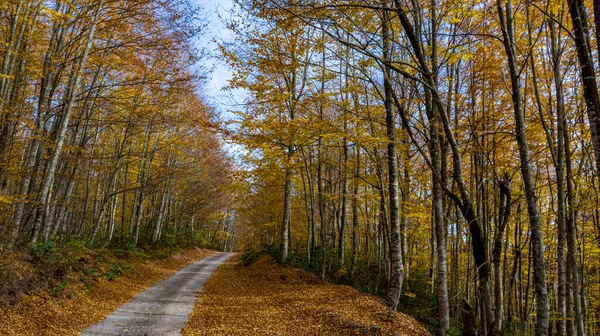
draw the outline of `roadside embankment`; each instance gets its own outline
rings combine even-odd
[[[60,253],[46,251],[34,256],[19,254],[8,255],[2,258],[0,265],[2,295],[4,303],[0,303],[0,335],[77,335],[84,329],[100,321],[117,308],[156,283],[167,278],[180,269],[213,253],[207,249],[192,248],[181,250],[173,254],[162,250],[117,252],[108,249],[96,250],[80,249],[76,252]]]

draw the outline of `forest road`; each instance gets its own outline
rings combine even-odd
[[[128,303],[121,306],[101,322],[83,331],[81,335],[89,336],[94,335],[146,335],[150,336],[169,335],[181,335],[181,331],[187,321],[196,303],[196,295],[210,276],[221,264],[235,254],[231,253],[217,253],[201,260],[179,271],[169,278],[144,291]]]

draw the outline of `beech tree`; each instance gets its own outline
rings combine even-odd
[[[587,315],[596,310],[598,300],[591,290],[598,273],[588,267],[596,263],[597,243],[596,188],[598,171],[590,155],[595,149],[593,120],[589,114],[594,86],[581,80],[580,70],[588,71],[584,81],[595,80],[592,59],[596,36],[589,33],[587,14],[595,12],[582,1],[551,1],[543,4],[524,1],[490,1],[480,4],[434,0],[425,2],[385,1],[272,1],[238,1],[234,15],[247,15],[245,22],[257,21],[262,28],[289,23],[284,29],[304,32],[296,35],[312,53],[301,61],[307,80],[302,113],[295,115],[302,120],[302,136],[296,139],[295,175],[291,180],[291,211],[295,217],[289,248],[296,256],[307,255],[312,269],[328,279],[361,286],[382,295],[390,306],[409,311],[431,293],[435,299],[424,310],[435,311],[436,334],[456,333],[458,325],[465,334],[535,333],[540,334],[591,334],[598,328]],[[283,192],[286,168],[271,163],[282,159],[281,149],[277,152],[260,151],[249,174],[272,170],[270,183]],[[244,222],[253,245],[277,240],[257,233],[266,224],[283,218],[270,210],[271,216]],[[248,63],[262,58],[223,44],[225,56]],[[252,107],[262,101],[256,93],[247,100],[241,120],[251,120],[256,114]],[[241,45],[255,42],[243,25],[234,26]],[[251,74],[241,63],[231,62],[235,74]],[[265,186],[253,197],[274,200]],[[257,137],[251,148],[263,147],[272,140]],[[319,229],[320,242],[311,236]],[[234,130],[235,136],[244,136],[242,130]],[[350,221],[353,235],[346,233]],[[348,198],[352,210],[345,211]],[[353,254],[343,253],[349,245]]]
[[[198,230],[197,223],[218,227],[220,223],[210,218],[232,202],[228,185],[233,182],[230,165],[214,132],[214,117],[212,111],[196,94],[198,80],[194,71],[199,55],[193,46],[193,39],[200,34],[197,7],[183,3],[172,6],[167,3],[154,1],[11,1],[1,1],[2,19],[0,38],[7,47],[0,50],[0,134],[2,217],[0,221],[0,243],[11,248],[53,241],[83,240],[90,246],[105,246],[109,244],[156,244],[170,240],[216,241],[211,229]],[[229,236],[234,232],[232,225],[218,230]],[[207,198],[199,199],[196,192]]]

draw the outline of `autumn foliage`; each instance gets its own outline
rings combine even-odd
[[[79,240],[96,247],[114,244],[173,244],[183,241],[208,242],[225,246],[229,233],[221,233],[230,196],[231,166],[214,131],[216,116],[199,94],[202,71],[199,63],[202,52],[195,47],[195,41],[203,31],[198,7],[186,1],[135,0],[69,1],[1,0],[0,5],[0,63],[0,237],[2,246],[10,248],[37,242]]]
[[[77,240],[93,247],[175,244],[186,242],[212,244],[226,250],[262,250],[284,263],[306,268],[324,279],[341,282],[381,296],[388,307],[409,310],[439,334],[599,335],[600,331],[600,104],[598,78],[600,11],[597,1],[571,0],[408,1],[404,0],[236,0],[226,24],[233,38],[218,45],[222,59],[233,72],[227,88],[233,94],[244,92],[223,121],[218,119],[199,93],[201,56],[193,45],[202,28],[201,16],[191,0],[110,0],[78,1],[0,0],[0,242],[2,251]],[[223,140],[235,142],[239,161],[228,160],[222,147]],[[227,272],[249,275],[228,265]]]
[[[230,123],[233,137],[247,149],[248,182],[244,205],[237,209],[246,247],[279,246],[279,258],[307,268],[326,278],[352,284],[382,295],[388,304],[414,311],[439,334],[482,334],[591,335],[599,333],[600,229],[598,193],[599,169],[597,58],[600,10],[595,3],[575,0],[523,1],[315,1],[239,0],[233,10],[230,26],[236,41],[222,44],[222,53],[235,72],[229,88],[248,92],[245,106]]]

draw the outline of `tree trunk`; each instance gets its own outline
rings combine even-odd
[[[358,260],[358,252],[360,246],[359,235],[359,210],[358,206],[360,171],[360,147],[356,145],[355,155],[356,155],[355,161],[356,160],[354,176],[353,182],[352,215],[352,255],[351,274],[354,275],[357,266]]]
[[[305,174],[300,174],[301,177],[304,195],[304,200],[305,210],[307,217],[307,236],[306,241],[307,251],[307,259],[310,264],[312,261],[312,242],[311,238],[312,234],[312,230],[314,227],[314,204],[312,204],[313,200],[311,197],[313,193],[309,193],[312,187],[310,179],[310,174],[309,165],[306,157],[303,148],[300,149],[302,153],[304,162]],[[309,185],[307,190],[307,183],[307,179]]]
[[[292,185],[290,168],[286,168],[285,176],[284,189],[284,194],[283,215],[281,233],[280,251],[279,260],[282,263],[286,263],[288,258],[289,238],[289,234],[291,219],[291,191]],[[288,156],[288,164],[291,160],[291,153],[292,149],[289,149],[290,153]]]
[[[590,44],[590,37],[588,25],[587,10],[583,0],[568,0],[569,11],[573,27],[573,35],[579,61],[581,78],[583,86],[583,95],[586,104],[591,136],[593,150],[596,163],[597,178],[600,179],[600,103],[598,95],[598,86],[595,74],[595,69]],[[598,17],[596,17],[596,25],[600,25],[598,21]],[[595,3],[594,7],[597,7]]]
[[[568,214],[566,221],[567,249],[567,262],[571,271],[571,278],[573,303],[575,314],[575,326],[577,330],[577,336],[586,336],[584,323],[583,306],[580,288],[580,281],[578,265],[577,246],[576,208],[574,192],[572,167],[571,162],[571,152],[569,138],[569,132],[565,119],[563,127],[563,134],[565,150],[566,181],[567,187],[566,196],[568,208],[567,207]]]
[[[498,182],[500,193],[500,199],[499,216],[495,234],[493,256],[495,284],[495,313],[492,333],[497,336],[502,334],[502,325],[504,318],[504,293],[501,266],[501,257],[504,232],[510,219],[511,193],[510,182],[507,175],[504,179]]]
[[[536,308],[537,318],[535,331],[537,336],[547,336],[550,322],[549,315],[548,296],[546,282],[543,235],[541,219],[537,202],[536,188],[531,169],[529,147],[525,132],[526,128],[524,114],[522,108],[521,87],[519,69],[515,47],[514,28],[512,13],[512,8],[510,0],[506,4],[506,13],[502,7],[501,0],[497,0],[497,8],[499,16],[505,50],[507,57],[510,71],[513,107],[515,119],[516,136],[519,149],[519,155],[521,163],[521,172],[525,189],[530,225],[533,254],[534,278],[536,297]]]
[[[80,57],[79,61],[73,70],[75,74],[73,80],[69,94],[59,128],[55,139],[56,147],[48,164],[38,199],[39,209],[38,213],[35,220],[34,233],[31,241],[34,243],[38,240],[39,235],[43,232],[43,240],[48,239],[49,233],[49,226],[44,223],[47,215],[48,197],[55,173],[65,139],[67,129],[74,107],[80,84],[80,81],[84,71],[84,67],[93,44],[96,29],[99,19],[99,15],[105,0],[100,0],[95,10],[84,51]]]
[[[340,226],[339,234],[338,249],[338,256],[340,264],[340,267],[344,265],[345,260],[345,243],[346,233],[347,211],[348,178],[347,168],[348,164],[348,147],[347,140],[344,137],[342,147],[343,145],[343,164],[341,176],[342,180],[341,193]],[[344,126],[345,132],[347,132],[347,128],[348,127]],[[344,125],[347,122],[344,119]]]
[[[551,18],[548,22],[551,35],[551,45],[553,76],[555,89],[556,105],[557,144],[555,164],[558,196],[557,215],[558,243],[557,247],[558,271],[558,311],[560,315],[557,324],[557,334],[560,336],[567,335],[567,277],[565,249],[566,237],[566,197],[564,171],[565,171],[565,144],[564,131],[563,127],[565,122],[564,115],[564,103],[562,78],[560,62],[561,52],[558,48],[558,42],[555,30],[555,23]]]
[[[399,179],[397,149],[396,137],[395,114],[392,103],[392,95],[391,72],[388,66],[384,64],[384,85],[387,139],[388,140],[387,151],[389,182],[390,240],[389,252],[390,258],[390,279],[385,296],[385,302],[391,307],[395,309],[399,302],[404,276],[401,242],[399,203]],[[390,40],[389,16],[387,11],[383,11],[382,33],[383,45],[383,58],[389,60],[391,55]]]

